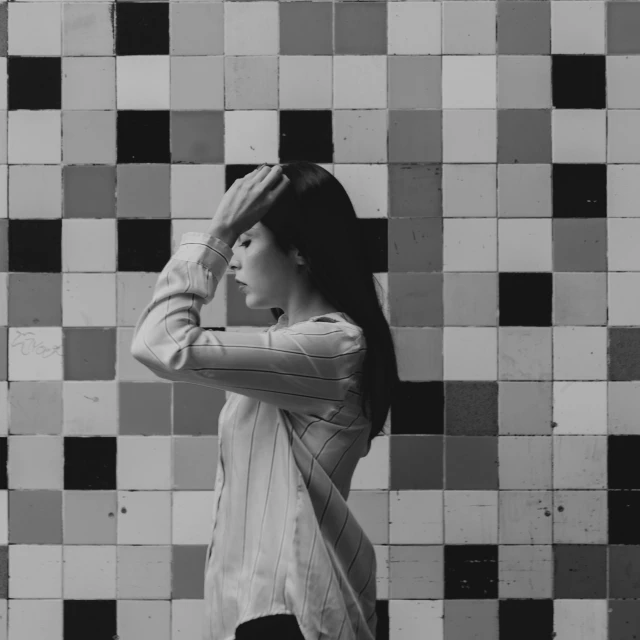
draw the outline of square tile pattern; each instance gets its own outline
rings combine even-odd
[[[384,433],[357,467],[349,502],[378,552],[379,640],[635,640],[640,630],[640,295],[640,2],[587,0],[445,1],[204,1],[194,2],[5,2],[0,5],[0,508],[0,640],[199,640],[205,559],[217,458],[217,418],[226,393],[156,378],[128,354],[134,325],[183,232],[204,230],[230,183],[262,162],[316,161],[345,185],[372,250],[371,267],[385,292],[385,310],[393,331],[402,383]],[[248,310],[229,273],[202,314],[202,326],[224,330],[255,330],[273,322],[268,310]]]

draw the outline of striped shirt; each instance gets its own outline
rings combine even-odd
[[[266,330],[258,332],[228,332],[200,328],[200,307],[211,301],[234,252],[220,239],[204,233],[186,232],[179,247],[158,277],[153,296],[135,327],[131,348],[132,356],[161,378],[224,389],[228,398],[219,416],[218,466],[213,496],[212,532],[205,563],[203,640],[234,640],[236,626],[255,618],[282,613],[295,615],[305,640],[375,640],[376,624],[376,561],[373,545],[346,504],[356,463],[369,452],[370,423],[361,413],[359,392],[365,348],[364,332],[345,313],[328,313],[289,326],[286,314]]]

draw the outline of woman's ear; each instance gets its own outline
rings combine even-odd
[[[297,248],[291,248],[291,255],[295,265],[298,270],[299,271],[307,269],[307,264],[305,259]]]

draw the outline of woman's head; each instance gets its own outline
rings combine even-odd
[[[372,422],[370,440],[382,430],[399,380],[394,346],[390,329],[383,312],[361,226],[351,202],[343,186],[331,173],[314,163],[302,161],[280,164],[291,184],[248,236],[237,239],[241,255],[237,279],[248,282],[247,305],[260,307],[259,299],[250,299],[251,278],[255,284],[263,283],[262,300],[277,300],[279,291],[291,291],[292,281],[305,282],[303,288],[321,305],[327,305],[350,316],[363,330],[367,347],[362,370],[361,387],[363,412]],[[270,307],[275,320],[283,313],[283,308]],[[276,284],[272,273],[281,273],[285,283]],[[266,269],[270,270],[267,283]]]
[[[321,313],[337,310],[330,305],[310,280],[306,261],[297,248],[293,247],[286,251],[281,250],[274,234],[268,226],[260,222],[239,236],[234,247],[234,254],[230,264],[237,282],[244,284],[242,289],[248,307],[256,309],[265,308],[277,308],[286,310],[291,324]]]

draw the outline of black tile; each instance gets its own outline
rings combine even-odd
[[[609,544],[631,544],[636,545],[640,544],[640,519],[637,517],[640,512],[640,492],[631,490],[609,490],[607,495],[608,505],[608,522]]]
[[[103,436],[99,437],[64,437],[64,490],[108,491],[117,489],[116,480],[117,438]]]
[[[144,220],[120,219],[117,223],[117,264],[116,269],[121,272],[161,272],[171,258],[171,220],[167,219]]]
[[[47,273],[61,273],[61,253],[62,223],[61,219],[47,220],[31,220],[9,219],[8,234],[9,255],[8,268],[10,272]]]
[[[499,619],[499,640],[551,640],[555,637],[554,628],[554,602],[550,599],[509,599],[499,601],[498,615]]]
[[[607,459],[608,471],[608,485],[609,489],[640,489],[640,474],[637,467],[640,451],[640,435],[610,435],[608,438]]]
[[[553,164],[552,169],[552,218],[607,218],[607,164]]]
[[[169,55],[170,51],[169,46],[169,3],[161,2],[116,2],[115,7],[115,47],[117,56],[136,55]]]
[[[604,55],[552,55],[551,64],[552,94],[552,106],[558,109],[606,109],[606,59]]]
[[[131,110],[116,112],[116,138],[117,164],[135,163],[142,164],[167,164],[171,162],[170,132],[170,112],[163,110],[154,110],[136,111]]]
[[[7,436],[0,436],[0,490],[8,490],[7,460],[8,462],[8,449]]]
[[[499,326],[549,327],[552,323],[552,312],[553,284],[552,273],[522,273],[502,272],[498,274],[499,310]]]
[[[444,545],[444,580],[445,584],[444,599],[498,599],[498,548],[494,545]]]
[[[52,56],[42,57],[17,57],[9,56],[7,60],[7,107],[9,111],[18,110],[61,110],[62,77],[61,72],[61,58]]]
[[[401,381],[392,399],[391,408],[392,432],[396,434],[415,435],[442,435],[444,431],[444,387],[442,381]]]
[[[377,599],[376,604],[377,623],[376,632],[376,640],[389,640],[390,635],[389,624],[389,605],[388,600],[383,600]]]
[[[332,115],[331,110],[303,111],[284,110],[279,112],[280,120],[280,144],[279,155],[282,162],[290,162],[304,160],[320,164],[333,163],[333,138]]]
[[[63,605],[63,640],[102,640],[113,640],[117,637],[117,602],[113,600],[64,600]]]

